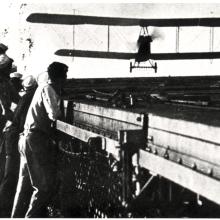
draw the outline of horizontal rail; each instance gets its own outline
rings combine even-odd
[[[128,111],[111,108],[103,108],[105,107],[89,104],[87,104],[74,102],[74,111],[82,112],[83,113],[87,113],[90,115],[100,116],[103,118],[108,118],[112,120],[115,120],[132,124],[139,126],[143,126],[144,120],[144,115],[142,114],[137,113]]]
[[[193,122],[178,119],[178,120],[170,118],[149,114],[149,124],[148,135],[153,138],[152,144],[159,146],[163,146],[164,148],[168,148],[173,150],[181,154],[187,155],[191,157],[197,158],[210,163],[211,164],[213,163],[220,166],[220,140],[218,135],[220,132],[220,127]]]
[[[106,151],[110,153],[117,159],[119,159],[119,150],[118,145],[119,147],[119,142],[114,140],[107,137],[100,136],[99,134],[89,131],[86,130],[70,124],[57,120],[56,125],[57,130],[58,130],[64,133],[80,140],[84,142],[88,142],[89,139],[95,137],[101,137],[102,139],[102,146]]]
[[[218,204],[220,204],[220,181],[214,179],[205,175],[199,173],[193,170],[178,164],[176,164],[170,161],[158,156],[152,154],[143,150],[140,150],[140,159],[139,163],[141,167],[143,167],[172,181],[198,194]]]

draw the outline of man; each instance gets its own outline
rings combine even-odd
[[[17,104],[20,98],[19,94],[17,93],[15,89],[12,85],[9,80],[10,79],[9,74],[11,73],[13,60],[6,55],[5,52],[8,48],[1,45],[3,44],[0,44],[0,182],[3,177],[5,165],[5,153],[4,144],[5,138],[2,132],[6,124],[7,123],[12,121],[13,117],[13,111],[11,110],[11,106],[12,102]]]
[[[10,108],[12,103],[13,102],[17,104],[20,98],[19,94],[17,92],[13,86],[10,82],[10,77],[9,77],[12,66],[13,60],[7,57],[1,56],[0,54],[0,115],[1,119],[0,124],[0,130],[2,131],[3,127],[4,129],[5,123],[8,119],[9,120],[11,121],[13,117],[13,113]]]
[[[12,72],[10,75],[10,81],[18,93],[23,89],[22,84],[22,74],[18,72]]]
[[[54,130],[53,125],[55,121],[60,115],[60,97],[64,81],[66,80],[68,68],[64,63],[54,62],[48,66],[48,73],[50,80],[47,85],[39,86],[34,95],[32,102],[28,111],[24,129],[24,135],[20,142],[21,163],[20,168],[19,180],[16,194],[12,213],[12,217],[22,217],[22,207],[24,202],[22,199],[25,189],[24,185],[28,182],[28,178],[31,183],[33,191],[28,209],[26,213],[25,217],[43,217],[42,212],[48,204],[54,192],[54,188],[56,180],[56,173],[54,152],[55,150],[51,140],[52,140]]]
[[[18,149],[18,144],[19,134],[23,132],[24,123],[25,121],[27,112],[31,102],[33,96],[37,86],[37,83],[33,76],[27,76],[23,81],[23,85],[25,92],[18,104],[15,110],[13,119],[11,125],[5,129],[4,133],[5,137],[5,152],[6,156],[5,161],[5,167],[3,179],[0,185],[0,217],[6,218],[10,217],[16,188],[18,179],[20,159]]]

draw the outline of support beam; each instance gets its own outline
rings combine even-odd
[[[220,204],[220,181],[214,179],[208,176],[199,173],[193,170],[172,162],[161,157],[154,155],[143,150],[140,150],[140,166],[145,168],[164,177],[200,195],[218,204]]]

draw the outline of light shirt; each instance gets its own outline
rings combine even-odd
[[[46,84],[48,85],[43,85],[38,87],[35,93],[32,101],[28,111],[24,127],[26,133],[27,132],[31,130],[34,131],[34,130],[41,131],[50,135],[51,134],[52,122],[56,120],[61,113],[60,110],[60,99],[53,88],[50,84]]]
[[[57,119],[61,112],[60,111],[60,99],[53,88],[51,87],[53,86],[45,86],[42,91],[42,98],[46,111],[48,114],[49,119],[52,119],[50,120],[55,121]]]

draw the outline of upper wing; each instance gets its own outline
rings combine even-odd
[[[62,49],[55,52],[56,55],[63,56],[80,57],[95,58],[116,59],[123,59],[127,60],[131,59],[135,59],[136,53],[132,53],[112,52],[96,51],[76,50],[75,50]],[[199,59],[215,59],[220,58],[220,52],[193,52],[189,53],[154,53],[150,54],[149,59],[158,60],[170,60]]]
[[[104,17],[92,16],[76,15],[58,14],[36,13],[28,15],[27,20],[28,22],[39,23],[57,24],[68,25],[73,25],[88,24],[99,25],[122,26],[141,26],[145,27],[150,26],[168,27],[185,26],[197,26],[220,27],[220,18],[181,18],[149,19],[128,18],[112,17]]]

